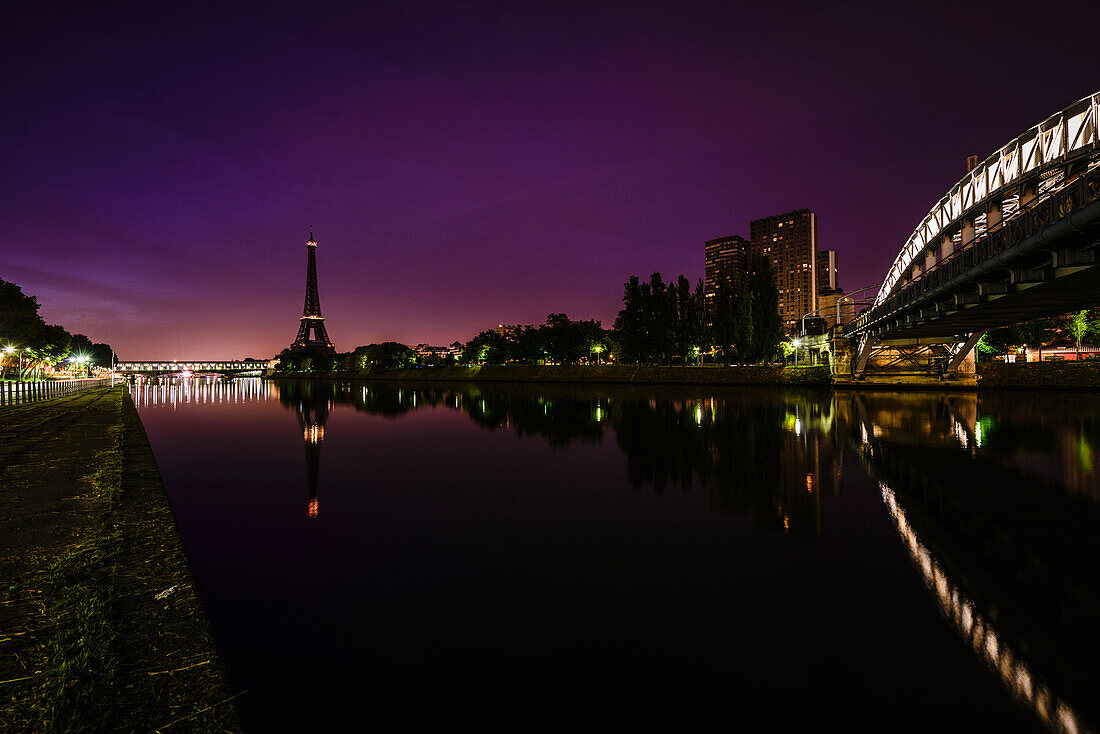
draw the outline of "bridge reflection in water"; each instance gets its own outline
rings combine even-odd
[[[460,412],[484,431],[508,431],[563,451],[575,444],[613,443],[622,453],[629,487],[654,493],[703,491],[712,513],[745,515],[767,531],[810,539],[829,535],[829,506],[840,493],[842,474],[867,471],[878,483],[883,504],[923,587],[967,648],[1040,723],[1054,731],[1086,731],[1097,722],[1096,669],[1100,654],[1100,631],[1093,629],[1100,610],[1100,498],[1095,457],[1100,456],[1100,396],[789,392],[679,387],[659,388],[447,384],[221,381],[196,379],[132,387],[138,405],[176,406],[274,400],[295,414],[305,449],[308,504],[302,520],[319,518],[320,450],[331,415],[346,410],[394,419],[420,411]]]
[[[196,377],[192,378],[157,379],[153,380],[139,379],[129,387],[134,403],[140,406],[235,403],[264,400],[278,393],[272,384],[256,378],[239,378],[230,380],[212,377]]]
[[[1089,731],[1098,719],[1096,693],[1100,640],[1094,624],[1100,609],[1100,537],[1100,506],[1093,455],[1098,447],[1100,396],[950,395],[856,395],[849,398],[858,424],[851,444],[864,466],[878,480],[882,496],[910,557],[942,612],[977,657],[999,678],[1007,691],[1051,731]]]
[[[954,584],[944,567],[923,543],[912,527],[894,492],[885,484],[880,484],[882,495],[915,566],[921,572],[926,586],[936,599],[942,613],[974,651],[998,675],[1009,692],[1020,702],[1032,710],[1046,726],[1057,731],[1076,732],[1085,730],[1077,712],[1036,677],[1020,653],[1004,643],[990,620],[977,609],[976,603]]]

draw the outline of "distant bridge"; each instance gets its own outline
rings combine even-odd
[[[1100,240],[1100,92],[1076,102],[1027,130],[975,167],[936,204],[905,243],[886,276],[873,305],[846,327],[843,335],[857,344],[851,368],[856,377],[875,364],[875,350],[891,350],[890,361],[899,362],[898,354],[907,350],[910,364],[922,349],[940,371],[954,371],[987,329],[1100,305],[1100,262],[1095,251]]]
[[[247,359],[243,360],[160,361],[134,361],[117,363],[115,368],[116,372],[127,374],[164,375],[179,374],[187,372],[192,373],[243,374],[254,373],[258,374],[271,365],[267,360],[257,360]]]

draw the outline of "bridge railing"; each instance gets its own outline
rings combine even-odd
[[[25,382],[6,382],[0,383],[0,406],[9,406],[39,401],[71,394],[87,389],[96,387],[111,386],[118,382],[118,378],[94,378],[90,379],[52,380]]]
[[[242,372],[253,371],[260,372],[268,366],[266,362],[224,361],[190,361],[186,362],[120,362],[115,367],[117,372],[125,374],[134,373],[173,374],[183,372]]]
[[[993,225],[960,248],[943,258],[886,297],[877,299],[874,306],[857,316],[846,332],[856,332],[864,329],[870,324],[913,303],[937,288],[990,258],[998,255],[1048,226],[1072,214],[1083,207],[1100,201],[1100,168],[1095,168],[1058,188],[1044,191],[1017,209],[1012,215]]]
[[[919,255],[947,229],[957,223],[974,207],[1012,185],[1026,174],[1054,164],[1071,154],[1078,154],[1100,143],[1100,92],[1080,100],[1056,113],[1015,138],[990,156],[957,182],[922,220],[899,253],[887,274],[875,305],[879,305],[888,297]]]

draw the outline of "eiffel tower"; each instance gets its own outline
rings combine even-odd
[[[302,349],[306,348],[319,351],[335,353],[335,349],[328,336],[324,325],[320,307],[317,280],[315,255],[317,243],[314,239],[311,230],[309,239],[306,244],[308,254],[305,301],[303,314],[297,336],[292,344],[290,349]],[[311,329],[314,337],[310,339]]]

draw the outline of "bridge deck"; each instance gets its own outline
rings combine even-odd
[[[1100,267],[1094,266],[1081,271],[1053,280],[1003,294],[980,296],[977,303],[965,305],[957,311],[927,318],[922,322],[890,330],[888,338],[907,338],[938,337],[970,333],[1067,313],[1094,305],[1100,297]]]

